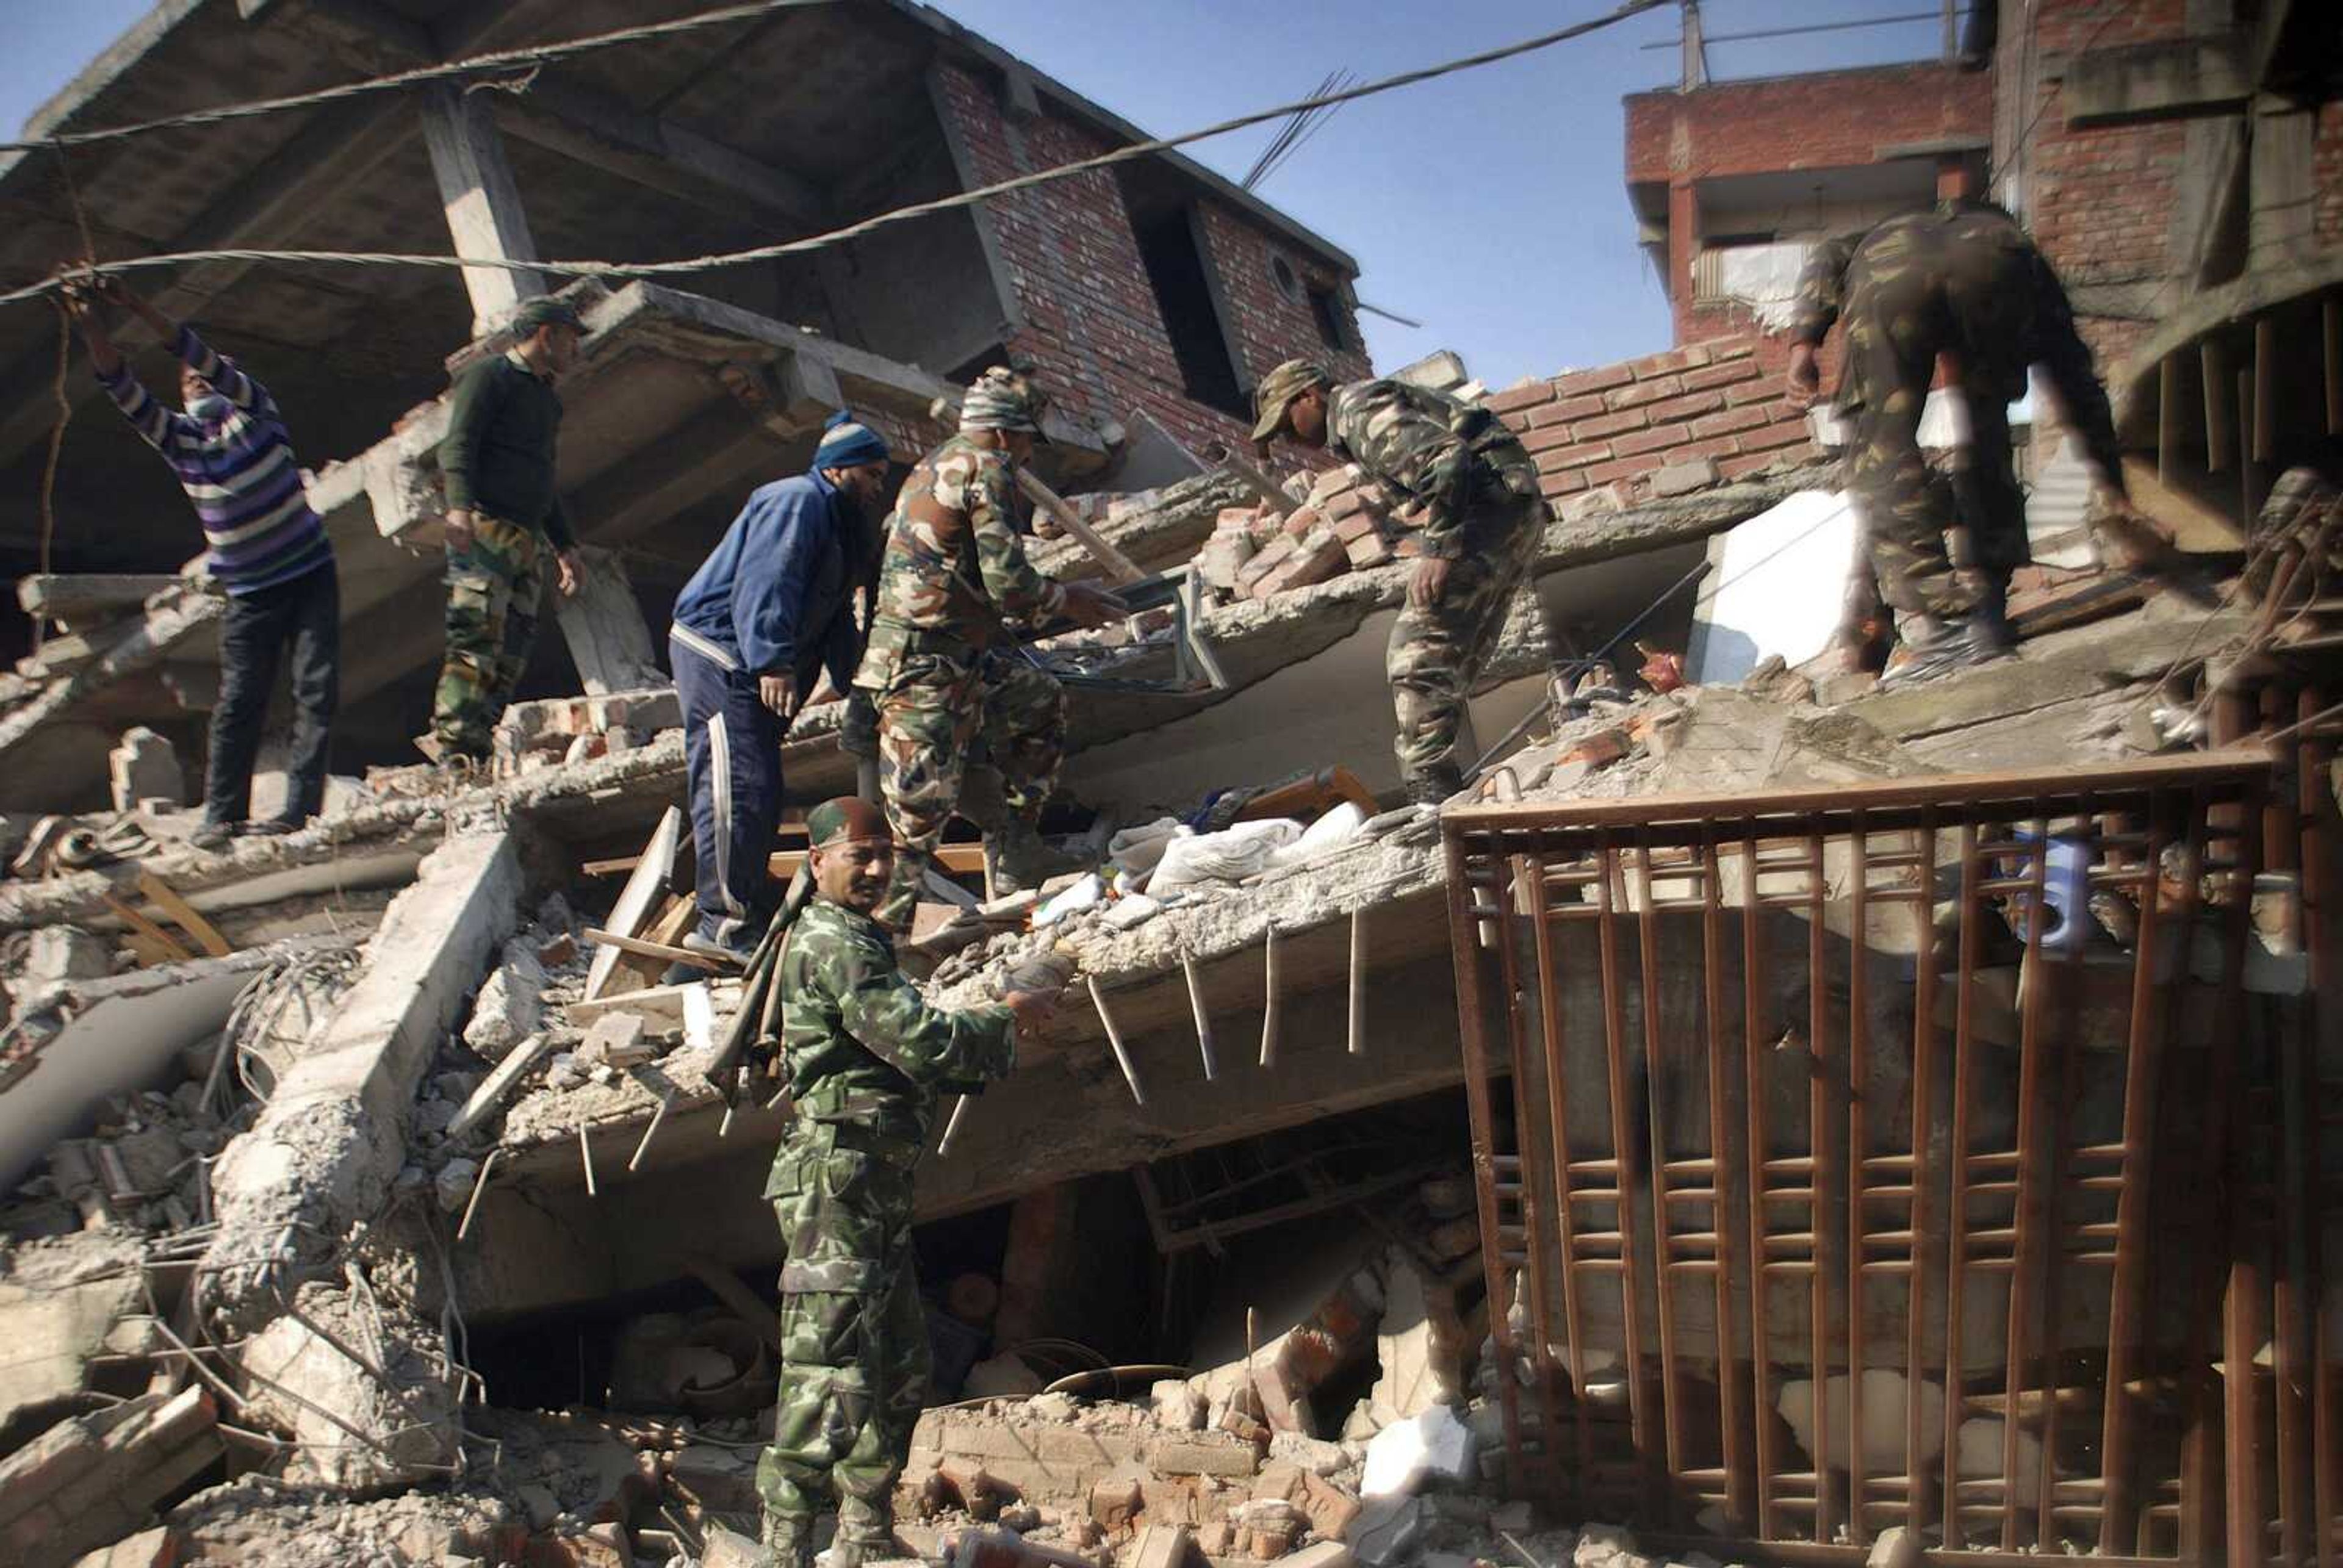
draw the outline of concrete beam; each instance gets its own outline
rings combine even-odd
[[[724,217],[788,233],[810,232],[828,226],[829,205],[820,189],[802,176],[616,99],[566,81],[541,79],[518,98],[498,94],[497,120],[511,136]]]
[[[424,135],[457,256],[523,262],[538,259],[518,191],[485,96],[443,82],[423,88],[420,109]],[[535,271],[468,266],[461,275],[474,310],[473,337],[482,338],[507,321],[522,300],[546,293],[544,275]]]
[[[2316,208],[2320,196],[2317,145],[2318,106],[2305,106],[2272,95],[2258,100],[2252,118],[2247,266],[2255,271],[2313,261],[2322,254],[2316,222]]]
[[[2255,93],[2256,69],[2247,40],[2232,35],[2094,49],[2069,59],[2061,88],[2066,122],[2071,127],[2113,125],[2231,111],[2243,106]]]
[[[556,617],[587,695],[595,696],[665,685],[667,680],[658,666],[651,632],[628,576],[622,558],[608,549],[584,547],[585,583],[576,597],[552,596]]]
[[[523,877],[511,834],[500,831],[452,838],[421,864],[416,883],[394,900],[370,941],[357,980],[341,998],[329,1022],[280,1081],[253,1128],[229,1143],[215,1173],[216,1211],[221,1228],[206,1257],[218,1282],[214,1306],[247,1326],[275,1315],[258,1265],[278,1255],[300,1267],[331,1258],[352,1226],[378,1217],[406,1156],[406,1127],[418,1082],[498,945],[514,928]]]

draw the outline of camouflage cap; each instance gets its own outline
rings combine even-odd
[[[834,798],[813,808],[806,819],[809,843],[815,849],[823,849],[842,841],[892,839],[888,819],[878,807],[855,796]]]
[[[1255,396],[1257,418],[1251,437],[1257,442],[1268,440],[1279,432],[1289,407],[1295,398],[1311,388],[1332,384],[1332,376],[1321,364],[1297,357],[1279,364],[1258,386]]]
[[[985,370],[969,388],[960,410],[960,429],[964,432],[990,429],[1029,432],[1046,441],[1040,421],[1048,402],[1047,395],[1026,377],[1011,369],[998,367]]]

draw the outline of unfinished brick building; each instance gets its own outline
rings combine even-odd
[[[1363,372],[1349,256],[1189,158],[1167,153],[809,254],[662,279],[679,291],[659,342],[601,334],[571,387],[560,480],[597,565],[598,592],[541,643],[528,693],[608,685],[597,648],[655,666],[671,597],[751,487],[802,467],[823,407],[849,405],[886,429],[907,464],[935,434],[930,403],[988,362],[1030,359],[1061,396],[1047,476],[1064,488],[1137,487],[1195,470],[1192,448],[1241,435],[1253,382],[1280,359],[1304,353]],[[105,256],[222,246],[453,252],[503,259],[686,257],[770,244],[1142,139],[1141,131],[922,5],[808,6],[546,66],[521,93],[380,93],[249,125],[151,137],[0,158],[0,204],[21,216],[0,239],[0,269],[35,276],[79,249],[66,173]],[[155,301],[240,358],[276,393],[302,459],[355,501],[328,523],[343,560],[345,669],[338,765],[388,759],[417,728],[437,649],[435,476],[427,452],[397,485],[359,483],[353,460],[446,389],[448,359],[558,276],[529,271],[256,267],[229,262],[170,275]],[[509,47],[628,26],[692,9],[598,2],[583,5],[274,5],[165,8],[143,22],[34,117],[33,138]],[[19,309],[0,319],[0,362],[11,368],[0,410],[0,561],[9,572],[146,574],[146,593],[162,589],[197,542],[172,478],[107,407],[75,352],[46,548],[39,499],[56,420],[56,320]],[[210,621],[202,617],[134,679],[114,682],[106,713],[191,740],[216,682]],[[74,804],[64,779],[102,776],[100,729],[65,714],[5,736],[11,804]],[[54,642],[27,677],[70,671],[87,651]],[[30,622],[9,614],[0,637],[11,658],[30,651]],[[822,58],[856,60],[850,75],[803,69]],[[151,379],[163,361],[150,344],[136,357]]]

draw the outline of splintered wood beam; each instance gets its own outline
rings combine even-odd
[[[141,957],[145,962],[145,950],[159,953],[163,962],[181,961],[193,958],[193,953],[166,930],[119,898],[109,893],[101,896],[106,909],[123,921],[132,933],[134,947],[142,949]]]
[[[1182,962],[1194,1021],[1205,1081],[1209,1082],[1216,1080],[1216,1064],[1214,1042],[1199,972],[1192,957],[1182,955]]]
[[[177,891],[150,871],[141,869],[136,880],[140,892],[161,911],[187,932],[208,955],[226,958],[234,950],[218,930]]]
[[[1145,1106],[1146,1098],[1131,1055],[1093,976],[1084,975],[1085,982],[1114,1056],[1136,1104]]]
[[[738,967],[709,954],[689,949],[618,934],[596,928],[586,928],[582,933],[584,940],[599,947],[616,950],[631,956],[682,964],[706,971],[721,972]]]

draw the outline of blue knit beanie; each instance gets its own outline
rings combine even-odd
[[[831,416],[814,455],[813,467],[818,469],[850,467],[866,464],[888,462],[890,454],[882,437],[855,418],[849,410],[841,410]]]

